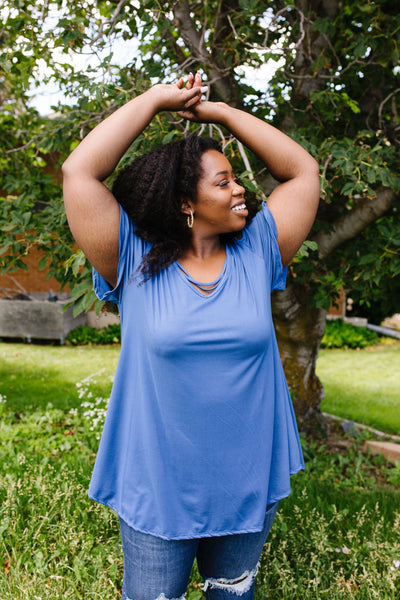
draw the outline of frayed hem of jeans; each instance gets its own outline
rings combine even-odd
[[[178,598],[166,598],[168,597],[164,594],[166,593],[163,593],[154,600],[185,600],[186,596],[185,594],[184,594]],[[134,599],[130,599],[126,595],[125,600],[132,600]]]
[[[249,591],[259,570],[259,562],[254,570],[250,571],[245,571],[241,576],[231,580],[222,578],[218,579],[210,578],[206,579],[203,589],[203,591],[207,591],[207,589],[212,588],[220,589],[231,593],[238,596],[242,596]]]

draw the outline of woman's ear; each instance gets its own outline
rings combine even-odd
[[[181,208],[181,212],[186,215],[194,214],[194,205],[192,201],[188,198],[182,198]]]

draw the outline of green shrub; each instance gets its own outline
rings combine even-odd
[[[116,344],[120,343],[121,336],[119,324],[113,324],[101,329],[93,328],[87,325],[79,326],[70,332],[66,340],[66,344],[75,346],[93,344]]]
[[[321,348],[340,348],[344,347],[351,348],[363,348],[377,343],[378,339],[378,334],[369,330],[365,327],[361,327],[346,323],[341,319],[337,319],[333,320],[328,320],[326,324],[326,330],[321,342]]]

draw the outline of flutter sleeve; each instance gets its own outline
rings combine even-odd
[[[243,231],[243,242],[247,244],[255,253],[263,257],[270,276],[271,286],[271,290],[276,289],[284,290],[286,285],[287,267],[283,268],[279,247],[277,241],[277,227],[273,215],[264,201],[260,210],[247,227]]]
[[[120,207],[119,247],[119,257],[117,273],[117,281],[116,285],[113,289],[106,280],[93,268],[93,284],[96,295],[100,300],[106,300],[119,304],[123,287],[138,267],[145,251],[145,243],[135,233],[135,229],[134,225],[122,207]]]

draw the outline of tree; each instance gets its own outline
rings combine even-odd
[[[51,159],[58,165],[79,140],[108,113],[154,81],[174,81],[176,75],[200,68],[210,83],[210,99],[231,103],[277,125],[305,146],[321,164],[321,202],[315,226],[290,268],[287,290],[274,294],[274,317],[284,366],[297,413],[305,428],[308,421],[315,424],[323,391],[315,372],[315,363],[325,324],[326,311],[342,285],[368,304],[382,288],[388,289],[400,272],[400,231],[398,215],[400,185],[398,148],[400,139],[399,106],[400,90],[399,75],[400,19],[396,1],[386,0],[355,3],[348,0],[273,0],[267,4],[258,0],[226,0],[167,2],[100,0],[95,6],[83,0],[78,7],[57,0],[50,4],[20,0],[4,10],[4,24],[0,34],[0,99],[3,109],[0,126],[3,154],[1,187],[9,194],[1,200],[2,270],[21,266],[25,250],[33,243],[45,250],[52,276],[75,285],[76,310],[90,308],[94,297],[88,293],[90,270],[81,252],[74,251],[63,213],[60,186],[39,168]],[[190,127],[222,138],[230,158],[262,199],[275,184],[258,160],[215,126]],[[59,106],[49,120],[40,117],[27,101],[29,88],[39,80],[39,67],[47,80],[53,80],[63,87],[68,102]],[[186,132],[186,124],[169,114],[159,116],[132,147],[126,160],[153,145]],[[112,62],[117,40],[137,40],[137,53],[121,67]],[[258,88],[247,74],[270,61],[278,67],[272,79]],[[70,57],[88,53],[97,60],[84,70],[76,67]]]

